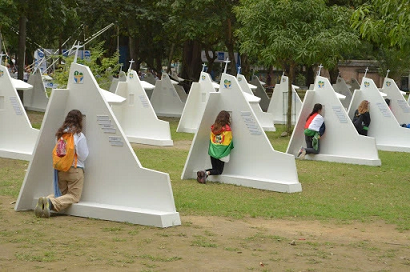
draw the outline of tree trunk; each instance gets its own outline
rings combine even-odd
[[[190,40],[184,42],[183,51],[182,62],[182,66],[181,77],[187,79],[190,81],[198,81],[202,69],[201,60],[201,47],[199,42]]]
[[[339,74],[338,66],[337,64],[334,68],[330,69],[329,68],[330,82],[332,84],[336,84],[337,78]]]
[[[134,37],[129,37],[129,46],[130,60],[136,60],[138,55],[138,43],[136,38]],[[135,69],[136,66],[133,62],[131,66],[130,67],[131,62],[130,64],[124,64],[124,67],[127,67],[123,70],[127,71],[129,69],[127,68]]]
[[[171,74],[171,63],[173,58],[175,46],[175,43],[172,43],[169,54],[168,58],[167,73],[170,74]]]
[[[225,46],[226,46],[228,50],[228,54],[230,62],[231,74],[235,75],[237,74],[236,69],[236,61],[234,53],[234,38],[233,32],[232,23],[231,19],[228,18],[226,21],[226,33]]]
[[[294,79],[295,69],[296,66],[292,61],[289,66],[288,88],[288,101],[287,116],[286,129],[286,133],[287,131],[288,135],[291,135],[292,131],[292,100],[293,96],[292,87],[292,83]]]
[[[249,61],[247,54],[242,54],[241,57],[241,74],[243,74],[248,81],[251,80],[250,70],[250,66]]]

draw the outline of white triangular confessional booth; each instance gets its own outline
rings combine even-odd
[[[304,132],[304,125],[315,104],[319,103],[323,105],[322,115],[324,116],[326,129],[325,133],[320,140],[320,153],[315,155],[306,155],[306,159],[311,160],[315,160],[355,164],[375,166],[380,166],[381,162],[378,156],[375,139],[371,137],[359,135],[340,101],[327,78],[317,76],[314,85],[314,89],[306,92],[301,111],[294,129],[287,149],[287,153],[297,156],[301,146],[306,147]]]
[[[230,155],[230,161],[226,163],[223,174],[218,176],[209,176],[208,180],[266,190],[291,193],[296,192],[300,192],[302,188],[298,178],[295,160],[293,156],[274,150],[269,140],[263,130],[252,108],[245,97],[245,94],[240,87],[237,78],[223,72],[219,92],[211,92],[198,130],[194,137],[184,168],[181,179],[192,179],[197,177],[197,171],[211,168],[210,158],[208,152],[210,129],[217,115],[221,110],[225,110],[231,113],[231,124],[233,136],[234,148]]]
[[[33,86],[33,88],[24,91],[23,100],[24,107],[28,110],[38,111],[41,112],[45,112],[49,99],[47,96],[46,89],[43,82],[42,76],[40,70],[37,70],[35,73],[31,74],[27,82]]]
[[[261,98],[255,96],[250,87],[244,75],[240,74],[237,74],[237,77],[239,85],[242,90],[245,94],[245,98],[246,97],[256,116],[256,117],[264,130],[265,131],[276,131],[273,120],[273,115],[270,113],[263,112],[260,105]]]
[[[126,82],[119,82],[117,86],[116,94],[126,98],[125,102],[120,104],[112,105],[112,109],[124,132],[130,142],[152,145],[163,146],[172,146],[173,142],[171,138],[170,127],[168,122],[158,119],[143,87],[137,73],[133,70],[130,70],[126,78]]]
[[[14,85],[13,80],[8,71],[7,67],[0,65],[0,147],[0,157],[23,160],[31,160],[34,148],[39,134],[39,130],[32,128],[32,126]]]
[[[398,87],[396,83],[393,79],[385,77],[381,91],[387,95],[384,99],[390,99],[390,108],[396,119],[400,124],[410,124],[410,107],[403,95],[401,90]]]
[[[178,132],[195,133],[197,130],[201,121],[202,117],[210,92],[217,92],[209,74],[205,72],[201,72],[199,82],[193,82],[189,93],[176,131]]]
[[[333,84],[333,89],[338,93],[345,96],[345,98],[341,100],[342,105],[343,105],[346,110],[348,109],[352,98],[352,93],[349,88],[345,81],[342,77],[338,76],[336,82],[336,84]]]
[[[350,85],[350,90],[352,93],[353,94],[355,90],[356,90],[360,89],[360,85],[358,81],[356,80],[358,79],[352,78],[351,77],[351,81],[349,85]]]
[[[380,150],[403,152],[410,152],[410,129],[401,126],[385,102],[384,98],[372,79],[363,77],[361,87],[360,85],[360,90],[356,90],[353,94],[352,101],[349,108],[349,116],[352,120],[355,111],[358,107],[362,100],[368,100],[370,103],[370,110],[371,122],[369,126],[368,135],[376,139],[377,148]]]
[[[264,87],[259,79],[256,75],[253,75],[251,80],[250,83],[256,86],[256,89],[253,89],[253,94],[261,99],[260,104],[261,109],[265,112],[267,111],[269,106],[270,100],[269,96],[268,96]]]
[[[273,91],[270,102],[267,112],[273,114],[273,120],[275,124],[286,124],[287,120],[288,96],[288,76],[282,76],[280,83],[275,85],[274,91]],[[292,86],[292,103],[291,120],[292,124],[295,124],[298,116],[300,112],[302,106],[302,102],[293,85]]]
[[[181,224],[179,215],[176,211],[169,174],[145,168],[140,163],[96,81],[88,67],[72,62],[67,89],[55,89],[50,98],[32,160],[29,166],[15,207],[15,211],[30,210],[34,208],[39,197],[53,193],[53,182],[52,151],[55,141],[55,132],[62,123],[68,112],[72,109],[78,109],[84,114],[83,131],[86,136],[90,153],[85,163],[85,179],[83,192],[80,202],[73,205],[65,212],[70,215],[161,227],[167,227]]]
[[[124,71],[120,71],[118,78],[112,77],[111,84],[108,92],[115,93],[119,82],[125,82],[126,80],[126,75]]]
[[[162,79],[156,81],[154,90],[150,99],[157,116],[172,117],[181,117],[185,105],[184,101],[186,101],[186,93],[181,99],[180,94],[174,86],[169,77],[167,73],[162,73]]]

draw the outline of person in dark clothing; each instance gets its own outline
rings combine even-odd
[[[357,110],[355,111],[353,120],[352,121],[356,129],[360,135],[364,135],[366,136],[368,135],[368,131],[371,120],[371,119],[369,111],[369,101],[365,100],[363,100],[360,104]]]

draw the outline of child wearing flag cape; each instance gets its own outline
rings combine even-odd
[[[209,175],[218,175],[222,174],[224,167],[225,162],[229,162],[230,153],[233,148],[232,133],[230,125],[230,116],[229,112],[222,110],[218,115],[214,123],[211,127],[210,138],[208,153],[210,156],[212,168],[204,171],[197,171],[197,181],[202,184],[206,184],[206,180]]]

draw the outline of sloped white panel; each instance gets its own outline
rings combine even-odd
[[[273,114],[273,120],[275,124],[285,124],[287,119],[286,119],[288,104],[288,77],[282,76],[280,83],[275,85],[275,86],[270,102],[267,112]],[[292,105],[291,118],[292,124],[295,124],[300,111],[301,110],[302,102],[293,85],[292,86]]]
[[[163,146],[172,146],[173,142],[171,138],[170,127],[168,122],[158,119],[150,102],[136,71],[130,70],[125,82],[120,82],[117,87],[116,94],[127,99],[124,103],[117,105],[112,105],[112,109],[124,132],[130,142],[152,145]]]
[[[210,93],[200,125],[197,132],[194,137],[181,178],[184,179],[191,179],[196,178],[197,171],[206,169],[211,167],[210,158],[208,154],[209,137],[210,129],[217,115],[221,110],[225,110],[231,113],[234,148],[231,153],[230,160],[225,166],[223,174],[218,176],[209,176],[208,180],[267,190],[292,193],[293,192],[299,192],[303,189],[299,183],[294,156],[274,150],[262,128],[251,106],[245,97],[245,93],[242,90],[236,77],[224,73],[221,80],[220,91]]]
[[[394,115],[385,102],[384,98],[372,79],[364,77],[359,90],[356,90],[353,94],[352,101],[348,110],[349,116],[352,120],[355,111],[358,107],[362,100],[368,100],[370,103],[370,109],[371,121],[368,132],[368,135],[375,138],[377,147],[380,150],[403,152],[410,152],[410,129],[401,127]]]
[[[156,80],[155,87],[152,93],[150,100],[153,107],[157,115],[157,116],[174,117],[181,117],[185,104],[183,101],[186,97],[181,99],[180,94],[182,92],[176,90],[169,77],[168,74],[164,73],[163,72],[161,80]]]
[[[201,72],[199,81],[192,83],[190,91],[188,95],[186,104],[185,105],[177,128],[177,132],[195,133],[199,126],[210,92],[216,92],[216,90],[209,74],[204,72]]]
[[[380,166],[381,162],[378,156],[375,139],[371,137],[359,135],[351,121],[346,111],[341,103],[327,78],[317,76],[314,85],[314,89],[306,92],[301,111],[294,129],[287,149],[287,153],[297,155],[301,146],[306,147],[304,132],[304,125],[315,104],[319,103],[323,105],[322,115],[324,116],[326,129],[325,133],[320,140],[320,154],[314,154],[306,155],[306,159],[311,160],[315,160],[365,165],[376,166]]]
[[[62,123],[67,113],[73,109],[79,109],[84,115],[83,131],[87,138],[90,153],[85,163],[85,178],[83,194],[79,203],[73,205],[65,212],[70,215],[161,227],[180,225],[180,213],[176,212],[170,179],[168,174],[145,168],[140,163],[124,133],[89,68],[79,64],[73,63],[70,68],[70,74],[67,89],[57,89],[52,92],[31,163],[30,163],[15,207],[16,211],[34,209],[38,198],[52,193],[53,170],[51,153],[55,142],[55,132]]]
[[[25,160],[31,160],[36,141],[39,134],[39,130],[32,128],[32,127],[16,89],[13,84],[12,79],[8,71],[7,67],[0,65],[0,147],[0,157],[7,158]]]

